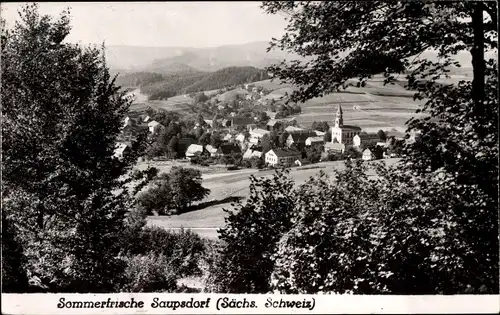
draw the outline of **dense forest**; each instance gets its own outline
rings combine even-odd
[[[140,88],[141,93],[148,95],[150,100],[163,99],[177,95],[195,92],[218,89],[225,87],[230,86],[257,81],[264,80],[269,78],[265,70],[258,69],[253,67],[229,67],[213,72],[192,72],[172,74],[163,74],[152,72],[136,72],[126,74],[117,78],[117,84],[126,87],[135,87]]]

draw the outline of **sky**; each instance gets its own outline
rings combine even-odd
[[[164,47],[212,47],[226,45],[242,44],[257,41],[268,41],[273,37],[278,37],[283,34],[286,23],[281,15],[266,15],[263,10],[259,8],[261,2],[257,1],[233,2],[201,2],[193,1],[171,2],[103,2],[99,3],[77,2],[43,2],[39,3],[40,13],[57,17],[64,8],[70,7],[72,31],[67,40],[71,42],[80,42],[86,44],[99,44],[104,42],[108,45],[122,45]],[[25,3],[17,2],[15,3],[2,3],[2,17],[7,21],[7,27],[12,26],[18,17],[17,10]]]

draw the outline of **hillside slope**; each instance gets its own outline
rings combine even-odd
[[[189,71],[170,74],[151,72],[141,72],[127,73],[118,77],[117,84],[128,88],[137,88],[151,100],[163,99],[182,94],[219,89],[227,87],[233,87],[245,83],[268,79],[268,76],[266,71],[252,67],[229,67],[213,72]]]

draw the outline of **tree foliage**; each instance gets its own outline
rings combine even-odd
[[[133,206],[133,199],[125,185],[133,179],[121,180],[143,149],[143,137],[135,141],[127,158],[120,160],[113,157],[115,141],[131,101],[113,83],[100,48],[84,47],[64,42],[70,31],[70,16],[65,10],[57,20],[39,14],[37,4],[22,7],[19,20],[12,29],[2,29],[2,164],[2,209],[16,231],[26,261],[23,266],[32,281],[38,283],[39,289],[52,291],[93,292],[108,292],[113,290],[115,282],[123,270],[123,263],[118,257],[117,237],[123,228],[126,211]]]
[[[269,291],[269,277],[273,267],[271,256],[281,235],[292,226],[292,214],[289,210],[293,208],[293,182],[286,175],[289,171],[277,172],[271,179],[259,179],[251,176],[250,195],[245,203],[238,202],[235,206],[235,211],[226,210],[229,216],[225,219],[227,225],[219,231],[220,237],[224,244],[219,251],[219,257],[211,269],[211,275],[208,280],[211,288],[218,292],[245,293],[265,293]]]
[[[148,214],[155,212],[159,214],[170,214],[174,211],[181,212],[185,210],[192,202],[199,201],[209,195],[210,191],[202,186],[201,172],[198,170],[173,166],[169,173],[163,173],[158,175],[151,181],[150,186],[137,197],[138,202],[141,207],[146,210]]]
[[[361,85],[374,74],[384,73],[386,83],[391,83],[399,73],[407,76],[409,89],[416,90],[415,98],[426,98],[426,105],[421,109],[432,117],[410,120],[408,127],[421,133],[421,137],[404,147],[405,160],[391,168],[376,166],[377,178],[369,178],[361,161],[346,164],[345,171],[335,171],[333,181],[321,175],[295,190],[287,204],[290,224],[272,233],[271,262],[267,260],[268,255],[258,254],[261,259],[250,263],[267,271],[261,264],[272,267],[268,289],[283,293],[311,293],[324,292],[370,294],[429,294],[498,293],[498,147],[493,144],[498,142],[498,84],[496,76],[496,61],[484,61],[484,50],[496,47],[496,6],[482,2],[453,3],[441,2],[304,2],[265,2],[262,7],[269,13],[284,12],[289,17],[284,37],[273,41],[271,45],[309,58],[304,62],[283,63],[269,67],[274,76],[300,87],[291,96],[291,101],[302,101],[336,91],[350,78],[359,78]],[[474,81],[451,85],[435,83],[455,65],[451,56],[464,49],[471,49]],[[233,231],[231,235],[252,235],[247,227],[266,219],[264,206],[258,206],[246,216],[241,214],[228,222],[227,231]],[[223,256],[222,263],[239,266],[238,273],[242,278],[249,262]],[[247,278],[234,280],[237,288],[225,289],[234,292],[248,287],[255,276],[249,272]],[[285,190],[268,187],[263,195],[269,200],[283,195]],[[434,48],[440,58],[437,62],[416,56]],[[236,248],[253,248],[256,237],[248,239],[241,237]],[[394,149],[400,146],[392,139],[390,146]],[[346,154],[359,154],[349,148]],[[235,238],[226,238],[233,245]],[[275,181],[287,181],[286,177]]]

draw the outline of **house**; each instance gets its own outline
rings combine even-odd
[[[266,134],[270,134],[271,133],[267,130],[265,130],[260,128],[250,129],[250,142],[253,143],[258,143],[261,138]]]
[[[262,148],[256,148],[255,146],[251,146],[253,147],[247,149],[245,153],[243,155],[243,159],[251,159],[249,158],[256,157],[261,158],[263,153],[262,152]]]
[[[248,117],[233,117],[229,119],[229,126],[227,126],[235,130],[238,126],[242,126],[246,128],[249,127],[247,126],[255,123],[255,122],[254,118]]]
[[[246,83],[248,84],[244,84],[244,88],[248,90],[253,88],[254,86],[254,84],[252,84]]]
[[[293,149],[280,149],[274,148],[276,149],[272,149],[265,154],[265,162],[269,165],[274,166],[279,165],[288,166],[293,165],[294,161],[301,158],[302,154],[298,151]]]
[[[366,161],[375,159],[375,157],[371,151],[370,149],[365,149],[362,154],[362,159]]]
[[[325,142],[323,137],[321,136],[317,136],[313,137],[308,137],[305,141],[305,145],[308,146],[313,146],[313,145],[317,146],[324,145]]]
[[[213,120],[204,120],[207,125],[212,128],[213,128]]]
[[[278,113],[275,112],[267,111],[265,112],[267,116],[271,119],[275,119],[276,118],[276,114]]]
[[[233,136],[230,134],[226,134],[223,139],[223,141],[230,141],[231,140]]]
[[[149,132],[153,134],[157,132],[162,126],[161,124],[154,120],[148,123]]]
[[[324,147],[324,151],[330,153],[344,153],[345,151],[345,145],[340,143],[335,143],[327,142]]]
[[[317,136],[319,136],[323,137],[326,133],[321,131],[315,130],[313,131],[315,132]]]
[[[289,134],[288,139],[287,137],[286,144],[289,149],[292,145],[295,145],[298,149],[302,149],[306,144],[306,140],[310,137],[316,136],[315,135],[315,134],[311,132],[307,132],[293,133]]]
[[[211,157],[215,157],[219,154],[216,153],[218,152],[217,148],[216,148],[211,145],[206,145],[205,148],[205,150],[209,153]]]
[[[131,144],[128,142],[118,142],[114,151],[114,156],[118,158],[119,159],[121,159],[130,152],[131,148]]]
[[[241,143],[243,143],[245,140],[245,135],[241,133],[239,134],[235,137],[235,140]]]
[[[352,142],[353,140],[353,146],[356,147],[365,146],[375,144],[380,141],[380,137],[376,134],[372,133],[361,133],[354,136]]]
[[[206,151],[202,145],[192,144],[187,148],[185,155],[188,160],[190,160],[195,157],[203,155]]]
[[[303,166],[311,163],[309,162],[311,161],[309,161],[305,159],[298,159],[293,163],[297,166]]]
[[[232,154],[236,154],[241,153],[241,149],[238,145],[234,144],[222,144],[217,151],[217,154],[224,156],[229,156]]]
[[[281,126],[281,122],[273,119],[268,122],[266,126],[268,131],[275,131],[279,130]]]
[[[223,119],[221,122],[221,126],[224,128],[230,127],[231,125],[231,121],[228,119]]]
[[[290,134],[293,133],[300,132],[304,131],[304,129],[292,126],[289,126],[285,128],[284,131]]]
[[[152,118],[148,115],[147,114],[144,118],[143,116],[143,122],[149,122],[151,119]]]

